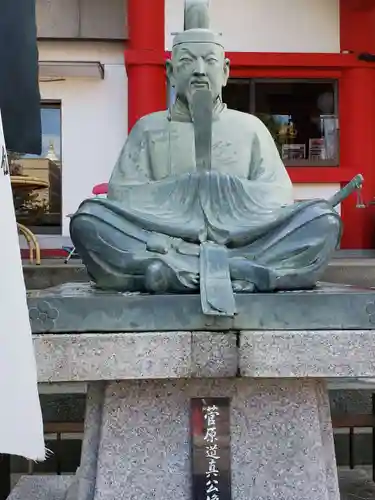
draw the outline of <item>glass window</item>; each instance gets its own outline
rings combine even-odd
[[[251,83],[249,80],[241,79],[229,79],[227,86],[223,88],[223,99],[226,104],[228,108],[243,112],[248,113],[252,112],[251,97]]]
[[[339,153],[337,99],[337,85],[335,81],[309,80],[244,80],[229,80],[228,84],[223,93],[223,98],[230,108],[245,112],[253,113],[263,121],[271,133],[286,165],[334,166],[339,164]]]
[[[8,152],[13,193],[17,222],[26,226],[34,232],[41,234],[61,234],[61,209],[61,108],[59,103],[43,103],[41,110],[42,132],[42,152],[41,156],[31,155],[22,155],[12,152]]]

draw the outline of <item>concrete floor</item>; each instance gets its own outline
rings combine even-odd
[[[346,467],[339,467],[338,469],[340,492],[341,500],[375,500],[375,484],[372,479],[372,467],[358,467],[352,470]]]
[[[324,280],[330,282],[347,284],[365,287],[375,287],[375,258],[334,258],[329,265],[324,275]]]

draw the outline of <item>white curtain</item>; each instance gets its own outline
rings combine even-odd
[[[7,174],[7,163],[2,122],[0,114],[0,278],[0,453],[19,455],[32,460],[45,460],[45,450],[41,411],[37,387],[37,374],[28,313],[17,229],[9,174]]]

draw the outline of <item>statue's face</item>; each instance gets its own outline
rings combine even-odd
[[[196,89],[207,88],[212,92],[213,101],[221,95],[222,87],[226,85],[229,74],[229,60],[225,59],[224,51],[220,46],[210,43],[187,43],[174,47],[172,61],[167,61],[167,73],[172,86],[176,88],[177,95],[188,102],[191,102],[191,98]]]

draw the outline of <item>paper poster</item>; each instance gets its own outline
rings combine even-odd
[[[19,455],[32,460],[43,460],[45,456],[45,450],[42,418],[37,386],[37,374],[30,327],[18,237],[10,180],[1,116],[0,114],[0,206],[1,210],[0,223],[0,402],[0,453]]]

